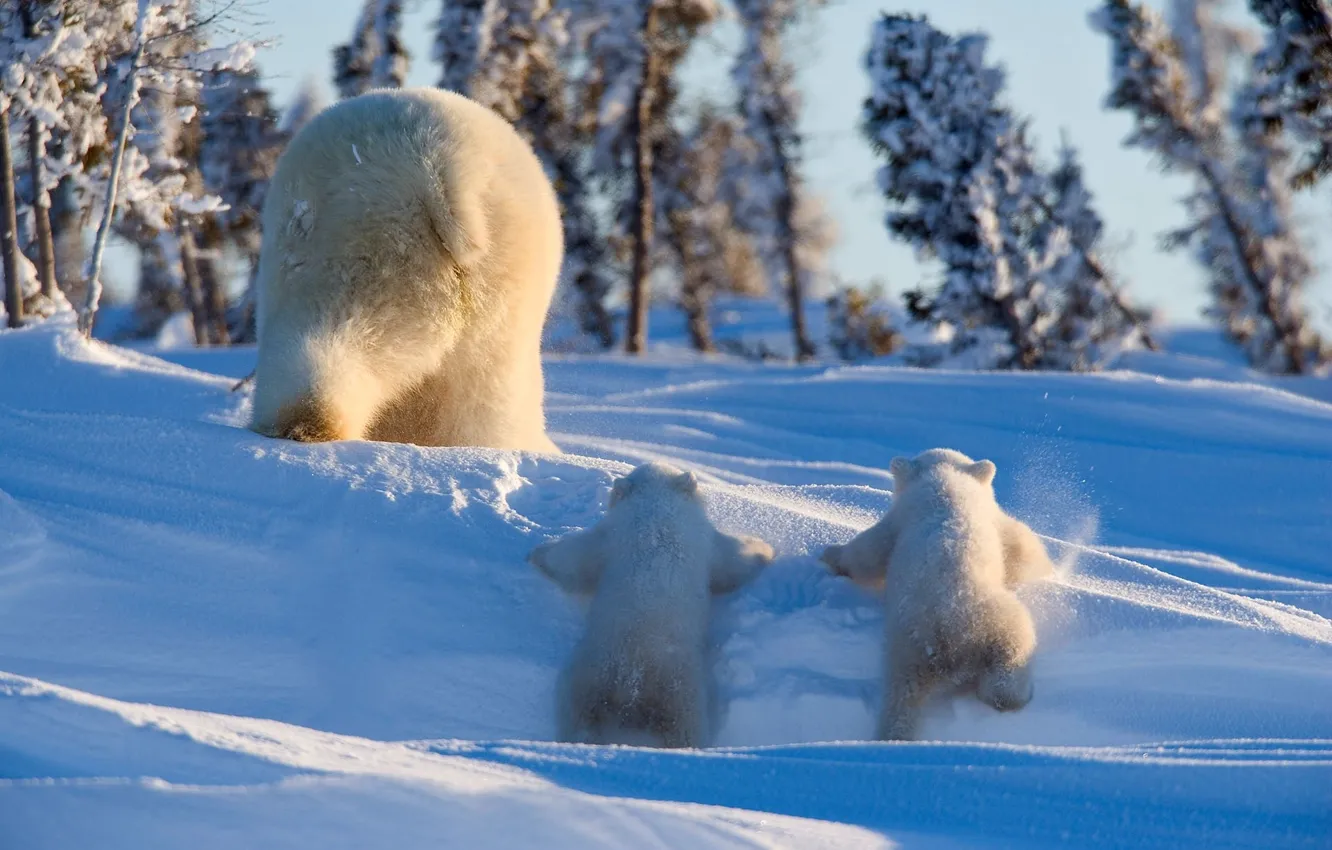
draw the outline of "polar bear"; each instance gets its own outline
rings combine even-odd
[[[1012,590],[1016,584],[1053,574],[1054,567],[1040,539],[1025,525],[1004,513],[996,501],[992,484],[996,469],[990,460],[976,461],[954,450],[934,449],[912,459],[896,458],[890,463],[895,485],[892,506],[882,520],[844,545],[827,547],[821,558],[834,572],[860,582],[886,581],[885,697],[878,728],[880,739],[912,740],[923,704],[932,691],[942,686],[972,690],[984,702],[1001,711],[1019,710],[1031,700],[1032,690],[1028,664],[1037,643],[1031,615]]]
[[[375,91],[341,102],[321,112],[300,131],[283,152],[268,191],[262,215],[263,237],[257,280],[258,351],[251,429],[266,435],[302,441],[370,439],[420,444],[558,451],[545,433],[540,337],[561,264],[563,236],[557,199],[538,159],[508,123],[483,106],[450,91],[423,88]]]
[[[759,539],[729,536],[714,529],[705,512],[694,475],[661,463],[644,464],[614,483],[605,517],[592,528],[535,547],[528,560],[570,593],[593,594],[586,631],[560,678],[557,712],[560,740],[583,743],[613,743],[671,747],[697,747],[707,739],[712,703],[706,656],[711,595],[732,592],[760,572],[772,560],[772,548]]]

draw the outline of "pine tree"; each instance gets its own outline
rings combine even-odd
[[[205,188],[222,200],[227,209],[216,214],[223,231],[249,262],[257,262],[261,240],[259,224],[264,198],[285,138],[278,128],[278,115],[255,67],[213,72],[205,77],[201,127],[202,135],[198,161]]]
[[[38,108],[29,108],[26,129],[28,160],[32,199],[32,215],[39,260],[38,267],[42,294],[49,299],[54,298],[56,289],[55,258],[51,225],[49,192],[52,187],[46,179],[46,149],[50,128],[45,124],[49,117],[40,115]],[[39,38],[54,36],[64,11],[62,3],[23,0],[18,8],[24,39],[30,43]],[[33,82],[39,85],[59,85],[58,71],[42,68],[40,60],[34,69]],[[49,55],[40,57],[49,61]]]
[[[103,58],[104,44],[94,37],[119,4],[107,3],[88,8],[65,0],[21,0],[14,7],[18,29],[9,31],[21,41],[10,41],[11,54],[3,63],[9,70],[5,82],[18,113],[27,144],[29,218],[32,224],[42,294],[50,301],[58,284],[69,297],[79,296],[82,286],[77,268],[82,258],[82,213],[78,196],[89,183],[83,169],[92,150],[105,142],[106,128],[96,70]]]
[[[1192,176],[1196,187],[1187,200],[1190,224],[1169,236],[1172,246],[1191,246],[1201,266],[1209,273],[1213,304],[1208,313],[1219,320],[1257,368],[1279,373],[1318,372],[1332,359],[1332,350],[1313,328],[1301,299],[1311,274],[1311,263],[1293,228],[1289,194],[1289,155],[1277,126],[1264,119],[1261,107],[1270,84],[1263,64],[1256,64],[1237,97],[1228,130],[1225,114],[1211,107],[1195,72],[1181,60],[1181,44],[1200,40],[1189,28],[1206,27],[1207,17],[1198,14],[1177,16],[1174,34],[1154,12],[1127,0],[1107,0],[1091,21],[1111,42],[1112,89],[1106,104],[1131,113],[1136,126],[1126,143],[1153,153],[1163,169]],[[1211,67],[1224,68],[1227,64],[1218,58]]]
[[[1083,171],[1075,148],[1065,139],[1058,153],[1058,164],[1049,177],[1050,196],[1043,204],[1046,215],[1038,239],[1067,239],[1069,250],[1064,252],[1051,271],[1052,289],[1062,294],[1063,303],[1055,333],[1059,345],[1049,346],[1048,357],[1062,361],[1051,364],[1056,368],[1083,371],[1093,370],[1112,360],[1120,350],[1139,343],[1152,350],[1158,348],[1149,331],[1150,314],[1132,305],[1116,284],[1102,255],[1101,244],[1105,229],[1103,221],[1093,206],[1093,198],[1083,179]]]
[[[365,0],[350,42],[334,48],[334,82],[341,98],[350,98],[375,88],[399,88],[404,84],[410,65],[410,56],[401,39],[402,0]]]
[[[142,240],[156,233],[178,229],[179,218],[217,211],[221,199],[201,192],[179,147],[197,130],[200,75],[208,71],[245,66],[254,53],[246,42],[213,49],[206,43],[213,17],[201,16],[190,0],[107,0],[92,7],[82,7],[90,43],[97,46],[95,59],[105,116],[101,126],[115,127],[115,136],[78,140],[89,151],[101,146],[107,164],[85,184],[101,207],[97,234],[87,268],[88,291],[79,316],[80,329],[90,334],[101,295],[100,269],[107,241],[113,227]]]
[[[1261,87],[1254,91],[1249,105],[1268,127],[1285,129],[1303,151],[1303,161],[1293,176],[1295,186],[1303,188],[1310,186],[1332,173],[1332,5],[1325,0],[1250,0],[1250,8],[1268,27],[1266,42],[1254,62],[1262,80]]]
[[[737,121],[706,105],[687,135],[671,129],[660,151],[667,168],[659,182],[660,192],[659,214],[666,239],[661,242],[680,280],[680,306],[686,316],[688,332],[695,350],[709,352],[714,350],[709,311],[713,299],[722,292],[756,295],[767,290],[764,270],[753,240],[735,224],[736,196],[745,175],[741,171],[738,145],[742,130]]]
[[[1091,368],[1099,362],[1088,353],[1091,336],[1101,349],[1129,337],[1136,323],[1097,317],[1101,331],[1087,331],[1088,317],[1075,318],[1090,306],[1123,303],[1095,254],[1100,225],[1090,226],[1089,196],[1080,187],[1080,172],[1064,171],[1062,188],[1038,163],[1025,123],[1003,103],[1004,73],[985,63],[986,38],[980,35],[948,36],[922,18],[886,15],[877,25],[867,61],[873,88],[864,110],[864,130],[885,159],[878,181],[890,204],[888,228],[924,254],[939,259],[944,271],[942,285],[934,294],[916,293],[909,300],[913,313],[952,337],[945,352],[923,349],[912,356],[923,364],[943,359],[980,368]],[[1088,273],[1091,262],[1102,268],[1099,274]],[[1080,231],[1081,245],[1069,234]]]
[[[796,358],[812,357],[816,350],[805,329],[803,281],[806,275],[800,263],[798,213],[804,188],[799,171],[801,144],[798,126],[801,99],[795,84],[795,67],[785,53],[784,37],[806,6],[818,4],[819,0],[735,0],[745,40],[732,73],[739,95],[738,112],[743,118],[750,154],[749,190],[740,207],[739,224],[758,238],[766,265],[788,299]]]
[[[443,0],[431,57],[443,67],[438,87],[471,96],[473,80],[483,59],[491,50],[491,35],[502,0]]]
[[[596,118],[592,168],[602,177],[603,186],[615,201],[614,223],[627,238],[630,252],[630,305],[625,350],[638,354],[646,348],[649,289],[655,251],[657,207],[654,194],[662,163],[654,156],[662,141],[678,96],[677,70],[697,35],[717,18],[719,9],[714,0],[569,0],[575,27],[589,33],[584,45],[585,73],[579,84],[582,112]],[[622,188],[627,184],[633,187],[626,195]]]
[[[322,92],[314,78],[307,78],[282,115],[279,126],[279,131],[283,139],[288,140],[295,136],[311,119],[325,108],[326,103]]]

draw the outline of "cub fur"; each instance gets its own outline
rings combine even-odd
[[[593,595],[586,630],[560,678],[557,715],[560,739],[573,742],[630,744],[669,747],[697,747],[707,741],[711,701],[706,649],[712,595],[734,591],[761,571],[772,560],[772,548],[762,541],[719,533],[706,516],[695,476],[664,464],[649,462],[614,483],[605,517],[592,527],[534,548],[528,560],[567,591]]]

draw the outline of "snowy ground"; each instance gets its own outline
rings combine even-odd
[[[550,420],[564,457],[375,444],[295,445],[241,431],[245,400],[229,386],[252,367],[252,351],[133,353],[47,326],[0,334],[0,774],[0,848],[427,847],[1332,847],[1332,393],[1326,380],[1260,384],[1195,336],[1179,335],[1176,354],[1127,357],[1135,369],[1096,376],[981,374],[700,360],[669,349],[637,363],[614,357],[552,357],[548,372]],[[531,545],[594,520],[614,475],[650,457],[698,470],[720,525],[772,541],[780,558],[760,579],[719,606],[716,675],[728,711],[715,750],[673,753],[551,744],[554,676],[581,628],[579,607],[522,561]],[[1027,592],[1041,630],[1035,701],[1023,712],[1003,716],[968,703],[935,706],[922,744],[862,743],[873,727],[881,617],[875,598],[823,572],[812,556],[867,524],[890,503],[889,458],[944,444],[998,462],[1000,501],[1048,536],[1067,569],[1057,582]]]

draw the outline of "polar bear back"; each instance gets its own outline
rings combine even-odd
[[[898,487],[892,510],[899,533],[891,554],[888,580],[897,598],[912,599],[912,610],[946,612],[956,605],[970,604],[977,594],[1002,589],[1004,576],[1004,552],[999,522],[1002,513],[989,486],[952,464],[940,464],[917,470],[909,485]]]
[[[622,634],[639,633],[653,636],[653,640],[673,643],[701,641],[706,631],[710,601],[710,564],[713,539],[705,510],[697,500],[672,490],[669,486],[651,487],[639,482],[637,491],[608,515],[609,552],[615,553],[606,565],[593,600],[589,618],[590,627]]]
[[[291,269],[311,261],[308,276],[285,275],[289,286],[261,288],[260,315],[274,312],[265,295],[311,301],[310,287],[324,291],[333,310],[347,298],[331,291],[340,286],[384,288],[375,271],[393,268],[396,280],[410,284],[414,290],[404,293],[395,285],[389,293],[395,298],[449,299],[457,317],[470,317],[489,290],[515,280],[548,279],[552,290],[563,251],[558,205],[538,161],[514,130],[494,113],[455,93],[429,89],[371,92],[318,114],[291,142],[278,164],[264,212],[264,231],[273,243],[265,256]],[[440,257],[465,272],[466,289],[439,276]],[[523,274],[525,256],[551,268],[544,274]],[[549,301],[550,291],[532,295]],[[439,314],[437,305],[425,313]]]

